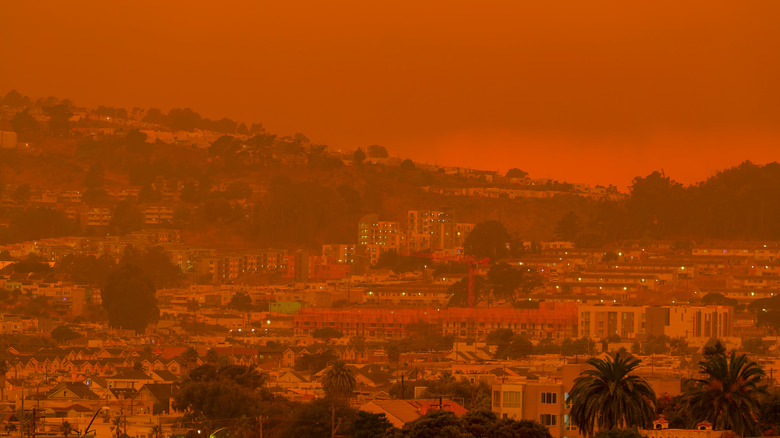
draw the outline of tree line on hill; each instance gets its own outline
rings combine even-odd
[[[107,200],[99,172],[112,172],[127,175],[130,183],[142,187],[137,203],[159,202],[165,186],[183,185],[181,199],[189,205],[178,210],[177,227],[193,222],[204,228],[217,223],[234,227],[244,236],[257,236],[263,243],[316,247],[325,241],[353,241],[354,229],[361,214],[382,211],[398,203],[397,198],[421,196],[420,187],[438,183],[447,184],[458,180],[441,173],[422,169],[409,160],[398,166],[364,166],[366,157],[382,158],[389,155],[386,148],[375,144],[354,152],[351,158],[355,166],[344,168],[344,155],[312,142],[305,135],[279,136],[268,133],[258,123],[244,130],[234,122],[222,118],[224,135],[218,138],[205,150],[193,150],[183,155],[180,148],[148,142],[146,136],[136,129],[120,134],[78,138],[75,153],[76,160],[89,166],[89,178],[85,178],[85,202],[99,205]],[[681,247],[699,239],[780,239],[780,198],[774,195],[780,190],[780,166],[776,163],[761,165],[745,162],[697,184],[684,186],[660,171],[634,178],[627,199],[574,202],[555,200],[535,200],[536,215],[547,218],[551,209],[569,205],[570,212],[555,213],[557,238],[573,241],[580,247],[598,247],[627,240],[678,240]],[[32,237],[61,235],[72,231],[67,221],[56,215],[40,218],[46,212],[33,212],[30,221],[18,219],[13,232],[0,230],[0,242]],[[69,101],[50,98],[33,102],[12,91],[1,100],[11,106],[35,105],[43,109],[60,130],[72,105]],[[145,111],[147,122],[196,129],[206,119],[189,109],[174,109],[165,114],[157,110]],[[259,183],[270,187],[253,212],[240,211],[230,201],[253,195],[246,187],[259,174],[264,178]],[[212,185],[227,177],[244,182],[244,186],[228,192],[214,191]],[[108,117],[124,117],[126,110],[102,106],[97,112]],[[29,199],[30,187],[22,184],[13,195],[21,205]],[[291,223],[281,220],[277,211],[301,211]],[[279,160],[283,155],[291,167],[301,169],[292,175],[285,171]],[[528,176],[514,167],[506,174],[515,177]],[[446,198],[447,204],[469,203],[459,198]],[[30,114],[20,111],[16,122],[22,123]],[[540,236],[524,235],[523,240],[537,240]],[[339,212],[342,218],[334,220],[332,212]],[[332,173],[331,181],[321,175]],[[506,222],[517,222],[513,216]]]
[[[694,185],[684,186],[662,173],[656,171],[645,177],[637,177],[633,180],[628,198],[623,201],[603,201],[594,215],[586,217],[571,212],[561,218],[556,229],[559,238],[575,242],[581,247],[596,247],[603,244],[629,239],[669,239],[683,242],[700,239],[768,239],[777,240],[780,236],[780,197],[776,196],[780,187],[780,165],[775,162],[760,166],[747,161],[739,165],[722,171],[706,180]]]

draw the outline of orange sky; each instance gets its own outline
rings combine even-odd
[[[669,176],[689,183],[747,159],[760,163],[780,159],[780,54],[780,2],[775,1],[653,1],[643,5],[624,1],[391,1],[279,1],[39,0],[3,3],[0,12],[0,93],[14,88],[33,97],[53,95],[72,98],[77,104],[155,107],[189,106],[206,116],[261,122],[272,132],[284,135],[302,132],[314,141],[345,149],[376,143],[385,145],[392,153],[441,164],[472,165],[493,169],[523,168],[534,176],[627,186],[632,177],[663,168]]]

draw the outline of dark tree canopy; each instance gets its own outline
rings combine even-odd
[[[507,256],[509,252],[508,245],[510,241],[510,236],[502,224],[496,221],[488,221],[477,224],[467,237],[464,243],[464,249],[467,254],[480,258],[488,257],[492,262]]]
[[[153,284],[140,268],[131,264],[122,264],[110,275],[106,284],[102,290],[102,303],[107,312],[110,326],[115,328],[130,329],[137,331],[143,331],[149,323],[155,321],[159,316],[159,310]]]
[[[58,343],[65,343],[71,340],[81,337],[81,335],[68,327],[63,325],[61,325],[52,330],[51,335],[54,340]]]
[[[368,156],[372,158],[387,158],[389,155],[387,150],[384,146],[378,145],[370,145],[367,150]]]

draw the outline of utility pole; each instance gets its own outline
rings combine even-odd
[[[21,409],[20,427],[19,429],[20,431],[20,438],[23,438],[24,436],[25,421],[24,420],[25,413],[24,406],[24,387],[22,387]]]
[[[32,412],[32,423],[31,438],[35,438],[36,436],[36,425],[37,420],[36,415],[37,409],[33,407]]]
[[[331,423],[332,429],[331,434],[331,438],[335,438],[337,436],[336,433],[341,424],[343,420],[343,418],[339,417],[337,422],[336,423],[335,410],[335,405],[332,404],[331,407],[332,414]]]
[[[263,418],[261,415],[259,418],[258,416],[259,424],[259,438],[263,438]]]

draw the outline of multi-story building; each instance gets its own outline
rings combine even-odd
[[[378,245],[390,249],[401,250],[403,238],[399,222],[391,221],[380,221],[377,214],[365,215],[359,222],[358,227],[358,245]]]
[[[326,244],[322,246],[322,256],[336,261],[336,263],[354,263],[356,252],[356,246],[352,244]]]
[[[733,308],[729,306],[664,306],[660,307],[605,305],[579,305],[579,336],[600,339],[616,335],[622,338],[638,338],[665,335],[671,337],[698,338],[720,338],[732,336],[733,318]]]
[[[579,316],[579,337],[584,337],[602,339],[616,335],[622,338],[634,338],[638,335],[643,335],[647,334],[646,321],[646,307],[642,306],[593,305],[581,305],[578,310]]]
[[[143,210],[144,223],[148,225],[169,224],[173,222],[174,214],[174,207],[167,205],[159,205],[155,206],[146,206]]]
[[[455,225],[452,219],[452,213],[448,211],[424,210],[410,210],[407,215],[407,233],[411,236],[430,235],[429,248],[423,248],[424,240],[418,237],[415,241],[415,245],[410,249],[414,251],[420,251],[428,249],[435,250],[447,249],[451,248],[454,243]]]
[[[518,382],[516,383],[497,383],[492,386],[492,411],[500,418],[507,418],[517,420],[534,420],[547,427],[551,435],[556,438],[577,436],[576,426],[572,425],[568,414],[570,407],[566,405],[566,394],[563,383],[547,382]]]
[[[657,335],[665,335],[669,337],[698,338],[723,338],[732,336],[734,315],[733,307],[728,306],[666,306],[662,307],[647,307],[647,317],[649,328],[648,334]]]

